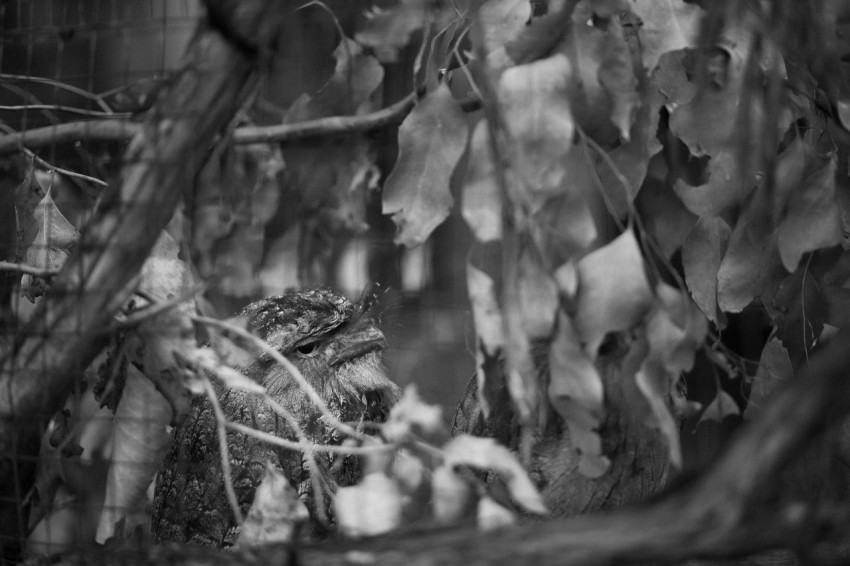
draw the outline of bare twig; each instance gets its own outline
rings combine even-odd
[[[106,113],[111,113],[112,109],[103,101],[102,96],[90,92],[72,85],[53,79],[43,77],[2,73],[0,76],[0,82],[29,82],[49,85],[70,92],[87,99],[94,101]]]
[[[235,517],[237,524],[242,525],[243,519],[234,488],[233,489],[232,472],[226,435],[226,418],[222,410],[214,389],[208,378],[202,375],[201,381],[211,405],[216,419],[217,434],[219,442],[219,448],[224,485],[227,497]]]
[[[89,110],[66,105],[46,104],[26,104],[24,105],[4,105],[0,106],[0,111],[19,112],[27,111],[44,110],[58,111],[79,114],[84,116],[99,117],[108,117],[112,118],[121,117],[129,117],[133,114],[124,112],[121,113]]]

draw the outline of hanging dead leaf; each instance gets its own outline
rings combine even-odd
[[[267,461],[263,478],[255,492],[253,501],[245,520],[241,526],[236,546],[244,548],[263,544],[292,542],[298,526],[309,519],[309,511],[300,499],[296,490],[282,473]]]
[[[783,265],[789,272],[794,272],[803,254],[822,248],[840,244],[844,237],[841,210],[836,201],[836,190],[835,183],[836,161],[834,157],[823,166],[806,177],[798,188],[791,194],[787,206],[787,214],[778,227],[777,241],[779,252]]]
[[[727,392],[720,390],[712,401],[703,412],[697,424],[708,421],[722,422],[727,416],[737,416],[741,414],[740,410],[736,402]]]
[[[518,281],[519,303],[521,313],[523,329],[529,340],[548,339],[552,332],[558,307],[558,291],[556,283],[551,275],[540,263],[539,254],[533,249],[526,247],[520,252]]]
[[[461,434],[444,445],[444,466],[451,468],[459,466],[468,466],[482,470],[490,470],[496,473],[506,484],[512,499],[526,511],[534,514],[545,515],[548,511],[540,495],[525,470],[510,450],[496,443],[494,439]]]
[[[401,399],[392,408],[383,429],[384,437],[391,442],[402,442],[409,439],[412,434],[440,442],[446,438],[447,431],[442,414],[442,408],[436,405],[427,404],[420,398],[415,384],[410,384],[405,389]]]
[[[477,16],[477,25],[473,27],[472,38],[476,51],[485,54],[488,68],[496,75],[517,62],[507,52],[507,47],[509,43],[518,38],[531,18],[531,7],[529,2],[522,0],[492,0],[482,4],[479,8]]]
[[[690,369],[693,365],[695,352],[703,341],[707,332],[706,320],[695,304],[690,301],[684,293],[662,282],[656,287],[656,300],[646,322],[646,341],[648,352],[635,377],[639,389],[650,406],[652,420],[648,423],[659,430],[668,447],[671,463],[680,469],[682,465],[682,458],[678,427],[667,400],[674,397],[676,384],[682,372]]]
[[[659,430],[668,448],[671,464],[680,470],[682,466],[682,457],[678,426],[666,402],[671,383],[669,374],[657,360],[646,359],[635,376],[637,386],[650,405],[654,421],[650,424]]]
[[[745,420],[753,420],[764,410],[765,404],[770,394],[777,386],[791,378],[794,372],[788,352],[777,337],[772,337],[765,345],[762,351],[757,371],[751,382],[751,389],[743,415]]]
[[[62,214],[56,206],[50,194],[47,192],[32,212],[37,224],[37,232],[26,252],[26,263],[38,268],[55,271],[60,269],[72,251],[80,235],[74,227]],[[32,302],[44,292],[44,279],[25,274],[21,281],[21,293]]]
[[[635,205],[640,216],[643,220],[645,230],[659,246],[662,253],[668,259],[682,246],[686,238],[698,220],[697,216],[687,209],[669,186],[658,179],[649,178],[642,186],[635,201]]]
[[[556,193],[543,199],[537,210],[533,215],[529,227],[531,235],[541,254],[554,264],[558,264],[581,257],[598,244],[599,232],[597,226],[604,226],[607,221],[608,215],[598,189],[595,166],[582,150],[583,142],[572,146],[563,163],[564,169],[567,173],[562,185]]]
[[[469,518],[474,515],[478,501],[476,493],[473,486],[450,467],[446,465],[442,465],[433,471],[431,482],[433,514],[438,523],[445,525],[455,524]]]
[[[466,222],[479,241],[488,242],[500,239],[502,235],[502,206],[500,190],[495,176],[496,171],[491,152],[489,133],[489,127],[486,120],[480,120],[475,127],[471,136],[467,168],[464,182],[461,212]]]
[[[462,110],[446,84],[441,84],[438,89],[428,94],[405,119],[399,129],[399,156],[394,168],[385,182],[383,201],[383,214],[393,214],[393,219],[399,229],[395,242],[410,247],[421,244],[440,223],[447,217],[453,201],[449,189],[449,179],[466,146],[468,126]]]
[[[570,62],[563,54],[558,53],[550,57],[507,69],[502,75],[498,84],[498,91],[507,130],[510,136],[511,160],[517,182],[509,184],[509,195],[515,204],[534,211],[542,206],[546,196],[559,192],[567,173],[564,164],[564,160],[572,145],[575,128],[567,94],[572,72]]]
[[[364,53],[362,45],[343,35],[333,54],[336,61],[334,73],[314,96],[303,95],[294,103],[287,113],[285,122],[292,123],[328,116],[353,115],[369,100],[372,94],[383,82],[384,72],[382,65],[373,57]]]
[[[649,310],[653,302],[653,295],[644,270],[644,261],[633,232],[628,230],[607,245],[587,255],[578,262],[579,284],[574,322],[584,348],[591,359],[595,359],[599,346],[607,333],[628,329],[637,324]]]
[[[683,0],[628,0],[629,8],[643,21],[639,33],[643,65],[649,72],[654,69],[660,56],[670,51],[687,48],[696,47],[700,29],[700,22],[704,12],[698,5],[687,3]]]
[[[739,217],[732,231],[727,248],[720,265],[717,276],[717,295],[719,308],[725,312],[739,312],[763,291],[775,272],[779,262],[776,246],[776,234],[761,217],[765,211],[753,210],[752,203]]]
[[[426,22],[426,3],[422,0],[399,0],[387,8],[383,8],[376,6],[366,12],[366,21],[362,29],[356,33],[355,38],[358,42],[373,49],[377,58],[382,62],[387,63],[395,62],[398,58],[398,51],[409,43],[411,35],[423,27]]]
[[[113,448],[107,480],[104,507],[98,522],[96,541],[101,544],[116,535],[116,525],[123,520],[124,532],[130,533],[136,525],[144,524],[148,519],[143,511],[147,489],[153,480],[170,443],[171,437],[165,426],[172,421],[172,408],[153,383],[133,365],[129,364],[121,401],[116,412],[112,432],[112,444]]]
[[[484,496],[479,499],[477,514],[477,525],[481,530],[486,531],[513,525],[517,522],[517,517],[515,513],[508,509],[497,503],[489,496]]]
[[[688,235],[682,249],[682,260],[687,286],[695,302],[710,321],[722,327],[722,313],[718,310],[717,295],[717,283],[718,273],[732,231],[722,218],[701,218]]]
[[[607,470],[610,463],[601,451],[601,442],[597,430],[604,418],[604,393],[602,381],[594,364],[582,348],[571,320],[565,313],[559,312],[556,333],[550,345],[548,358],[550,377],[548,396],[550,402],[569,428],[571,445],[579,454],[579,471],[589,477],[598,477]]]
[[[387,532],[401,525],[403,506],[403,496],[395,481],[382,473],[372,473],[363,477],[359,484],[352,486],[339,488],[334,499],[334,507],[339,531],[350,537],[373,536]]]
[[[588,136],[606,147],[620,138],[629,139],[630,131],[640,100],[636,89],[637,81],[632,68],[632,57],[626,44],[617,18],[599,18],[595,16],[596,3],[580,2],[572,13],[571,24],[556,50],[568,56],[574,77],[568,85],[569,102],[577,123]]]

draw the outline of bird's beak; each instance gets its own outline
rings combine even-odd
[[[347,335],[344,340],[338,343],[336,352],[331,357],[329,363],[331,367],[337,366],[370,352],[385,349],[386,343],[383,333],[376,327],[371,324],[363,328],[355,331]]]

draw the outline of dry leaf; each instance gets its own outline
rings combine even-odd
[[[399,129],[399,155],[394,168],[385,182],[382,212],[391,215],[399,230],[395,241],[408,247],[418,245],[425,241],[436,227],[447,217],[453,201],[449,188],[450,177],[466,146],[468,126],[462,110],[446,84],[442,83],[437,89],[424,97],[404,120]]]

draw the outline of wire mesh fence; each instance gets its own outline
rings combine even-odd
[[[13,0],[0,3],[0,288],[0,357],[16,355],[31,340],[73,342],[80,332],[98,334],[79,358],[95,361],[76,365],[72,394],[52,403],[61,409],[52,414],[28,414],[18,442],[37,440],[41,447],[20,452],[20,445],[3,445],[2,464],[35,479],[2,489],[3,506],[15,509],[13,524],[2,524],[3,562],[66,549],[103,537],[103,517],[122,517],[117,530],[148,529],[152,483],[137,488],[149,492],[134,509],[110,509],[116,483],[124,482],[123,468],[156,470],[158,461],[138,461],[116,446],[146,432],[144,409],[127,416],[116,408],[115,389],[128,388],[127,367],[144,365],[129,354],[133,312],[159,302],[171,307],[194,296],[201,314],[227,317],[255,298],[282,293],[289,287],[328,285],[357,300],[367,292],[377,293],[382,304],[388,374],[400,385],[416,381],[424,395],[450,409],[473,372],[472,329],[463,286],[466,230],[458,218],[450,218],[424,247],[406,251],[393,244],[394,227],[382,214],[375,192],[396,152],[393,125],[359,134],[286,142],[239,144],[239,130],[337,115],[367,113],[402,99],[407,79],[389,74],[364,95],[338,69],[351,54],[339,51],[341,32],[352,37],[366,7],[365,2],[292,3],[275,52],[265,62],[260,78],[237,90],[240,106],[209,145],[181,153],[145,152],[136,140],[152,112],[166,118],[174,111],[159,96],[172,82],[206,14],[200,1]],[[140,276],[98,278],[126,283],[90,289],[89,281],[106,255],[139,254],[130,243],[109,251],[85,248],[95,243],[143,237],[148,219],[161,215],[167,204],[143,194],[115,194],[142,173],[131,165],[147,163],[162,167],[151,173],[163,182],[176,175],[181,205],[151,254],[157,262],[182,261],[179,270],[146,266]],[[50,311],[64,299],[98,310],[115,308],[123,314],[106,328],[89,329],[86,317],[71,325],[63,312]],[[12,370],[33,372],[33,388],[50,384],[35,375],[52,371],[56,361],[46,353],[44,363],[31,359]],[[11,387],[0,394],[8,408],[23,397]],[[112,211],[111,219],[92,226],[92,218]],[[65,264],[74,253],[86,256],[69,269]],[[116,425],[122,418],[141,419],[140,425]],[[42,396],[52,398],[60,393],[47,387]],[[56,302],[45,301],[52,288]],[[200,329],[199,340],[210,337]]]

